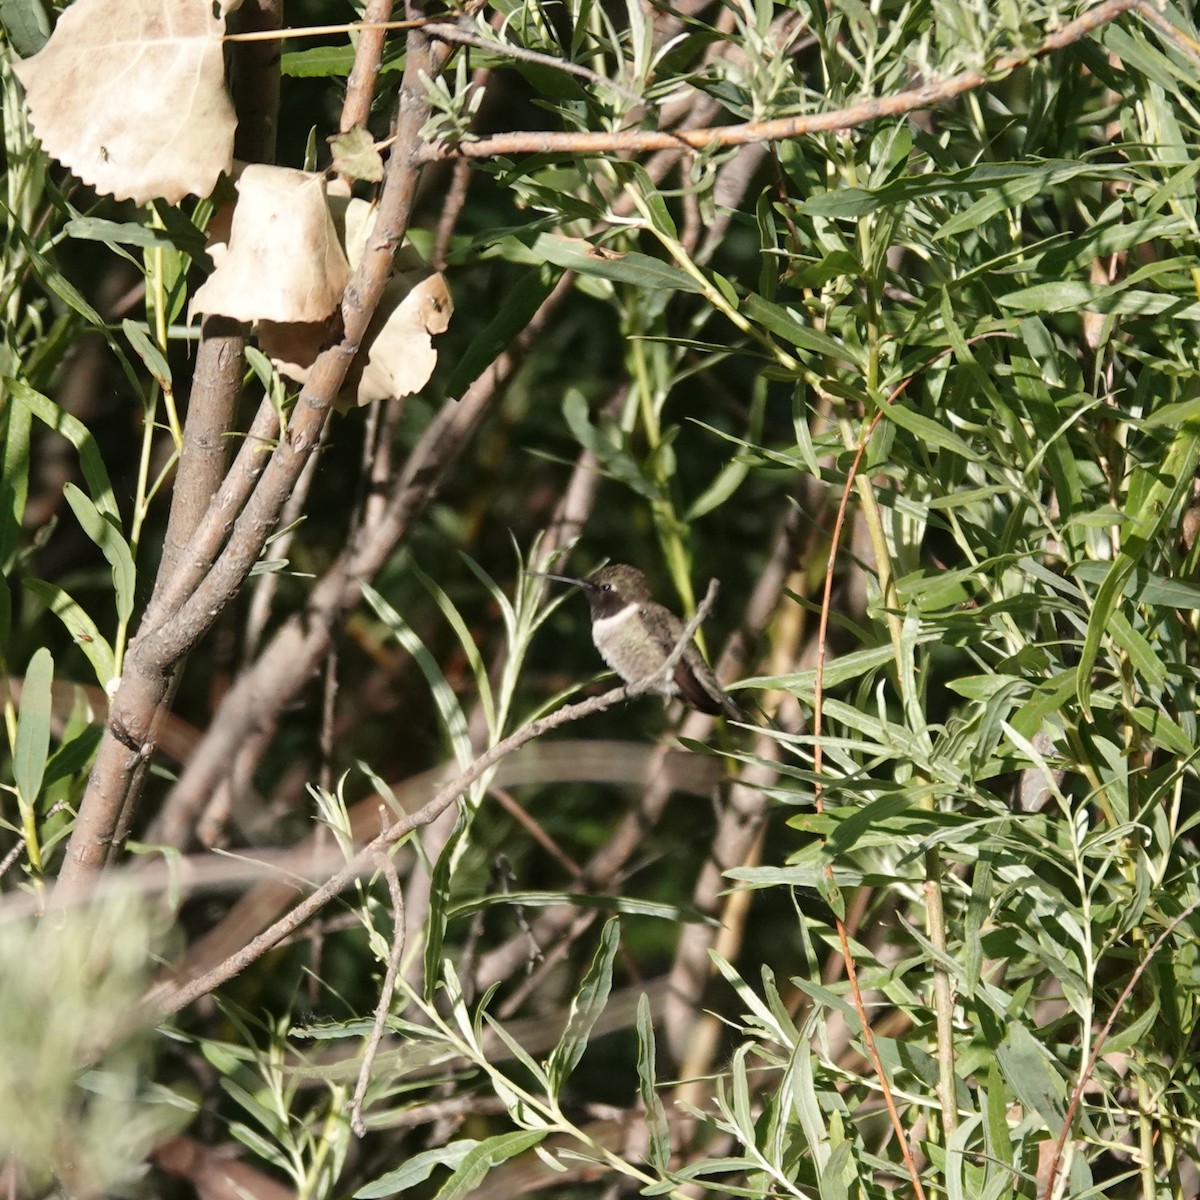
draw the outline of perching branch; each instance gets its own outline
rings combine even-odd
[[[230,980],[306,922],[368,868],[382,854],[415,830],[431,823],[495,765],[518,748],[552,730],[594,714],[659,687],[670,678],[684,651],[715,602],[718,586],[715,578],[709,585],[706,595],[661,668],[646,678],[562,708],[523,727],[482,754],[459,775],[439,789],[426,806],[392,824],[346,862],[343,867],[290,912],[212,970],[171,993],[160,1005],[161,1014],[176,1012]]]

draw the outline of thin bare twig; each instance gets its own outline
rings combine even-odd
[[[867,426],[850,467],[840,500],[831,535],[817,637],[817,657],[814,682],[813,747],[814,798],[816,811],[823,812],[823,683],[835,564],[851,495],[854,488],[863,456],[884,411],[882,405]],[[864,1045],[881,1088],[881,1093],[915,1193],[919,1200],[924,1200],[925,1194],[907,1136],[892,1094],[866,1011],[847,929],[842,917],[834,910],[833,916],[852,999],[861,1027]],[[885,400],[889,405],[902,394],[916,375],[909,375]],[[832,885],[833,873],[832,864],[826,864],[826,874]]]
[[[361,1066],[351,1106],[351,1127],[359,1138],[365,1136],[366,1129],[362,1116],[362,1108],[378,1049],[382,1041],[405,945],[405,925],[403,892],[394,863],[388,853],[380,852],[373,856],[387,883],[392,905],[393,935],[385,975],[375,1013],[371,1033],[364,1048]],[[387,810],[381,809],[385,826]]]
[[[366,124],[380,67],[394,0],[368,0],[356,43],[354,63],[347,78],[346,93],[338,128],[343,132]]]
[[[1137,13],[1158,29],[1183,53],[1195,63],[1200,63],[1200,44],[1172,23],[1148,0],[1138,0],[1135,6]]]
[[[433,24],[426,27],[426,31],[430,36],[450,43],[470,46],[516,60],[530,62],[582,78],[595,85],[608,88],[637,107],[642,107],[646,102],[644,97],[621,84],[582,65],[548,54],[490,39],[472,31],[448,24]]]

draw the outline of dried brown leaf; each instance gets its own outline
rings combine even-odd
[[[26,91],[32,124],[46,151],[101,193],[142,203],[158,197],[175,204],[189,193],[207,197],[222,172],[231,169],[235,116],[225,88],[222,41],[224,20],[207,0],[77,0],[61,17],[41,52],[13,66]]]
[[[255,326],[255,332],[261,349],[272,361],[278,371],[285,377],[302,384],[307,382],[311,366],[322,351],[332,345],[340,328],[340,323],[335,316],[324,322],[302,322],[278,323],[271,321],[260,321]]]
[[[398,398],[421,390],[429,380],[438,359],[430,337],[446,330],[454,307],[444,276],[429,270],[410,245],[404,245],[395,256],[393,272],[364,340],[365,358],[361,355],[337,401],[341,411],[379,399]],[[257,329],[260,345],[285,377],[304,384],[316,355],[330,342],[327,326],[259,323]],[[346,255],[351,265],[356,267],[375,223],[375,207],[364,201],[336,195],[329,196],[335,222],[344,232]]]
[[[396,398],[417,392],[426,385],[436,364],[438,354],[432,345],[431,335],[445,332],[454,309],[444,276],[435,272],[422,277],[406,276],[395,278],[385,290],[379,313],[368,334],[368,359],[358,383],[353,402],[361,406],[377,399]]]
[[[194,311],[223,314],[237,320],[288,323],[324,322],[338,307],[351,272],[326,201],[323,176],[295,170],[255,164],[245,168],[237,185],[239,195],[233,218],[228,251],[215,272],[196,293],[191,305]]]

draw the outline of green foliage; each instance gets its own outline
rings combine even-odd
[[[470,765],[598,670],[578,595],[547,602],[536,569],[576,572],[604,559],[637,561],[676,610],[694,612],[697,583],[722,577],[714,640],[744,606],[764,633],[733,691],[782,717],[687,743],[725,772],[717,809],[692,794],[655,807],[641,798],[670,774],[665,742],[647,771],[626,769],[667,720],[648,696],[570,732],[603,747],[567,769],[501,759],[441,819],[369,866],[309,942],[246,964],[216,1011],[188,1011],[187,1033],[122,1035],[149,978],[147,947],[160,931],[141,905],[99,901],[0,929],[0,1148],[32,1187],[123,1188],[186,1107],[157,1082],[185,1077],[210,1114],[194,1135],[240,1142],[247,1159],[303,1196],[467,1195],[485,1183],[524,1195],[515,1166],[557,1173],[557,1195],[594,1195],[610,1185],[654,1195],[878,1197],[912,1187],[905,1149],[928,1196],[1045,1195],[1049,1149],[1063,1137],[1056,1195],[1185,1198],[1200,1171],[1198,865],[1200,332],[1200,120],[1192,17],[1171,7],[1164,27],[1133,11],[1033,56],[1078,7],[1048,0],[749,3],[684,12],[583,2],[567,59],[537,5],[504,3],[476,15],[491,48],[422,83],[443,148],[481,138],[480,121],[612,136],[609,148],[550,153],[531,131],[525,149],[477,160],[461,212],[423,194],[414,242],[448,214],[447,270],[457,306],[431,387],[381,415],[347,414],[331,425],[309,499],[184,675],[176,710],[196,745],[267,634],[341,619],[318,578],[362,539],[389,461],[414,490],[380,505],[405,535],[378,573],[350,584],[364,601],[339,631],[337,703],[264,707],[214,790],[238,818],[228,840],[287,844],[320,821],[314,856],[287,860],[290,881],[318,873],[321,839],[342,855],[433,794],[425,769]],[[4,903],[47,894],[100,741],[101,689],[116,686],[153,583],[172,471],[185,444],[175,406],[195,367],[185,315],[210,202],[144,210],[88,201],[36,149],[7,62],[38,39],[37,6],[2,3],[5,185],[0,234],[0,544],[6,750],[0,808]],[[808,116],[925,87],[929,106],[745,147],[718,136],[729,123]],[[283,55],[285,79],[341,87],[353,58],[331,42]],[[667,162],[621,142],[683,115],[711,144]],[[253,346],[246,375],[286,422],[295,394]],[[505,392],[480,413],[468,397],[503,352]],[[563,462],[599,487],[578,527]],[[89,345],[98,349],[80,416],[68,382]],[[225,911],[206,896],[180,923],[199,938]],[[373,1012],[384,1039],[354,1096]],[[166,770],[146,790],[149,813],[176,797]],[[479,428],[465,461],[426,453]],[[731,810],[762,831],[761,843],[734,843]],[[570,295],[517,346],[564,277]],[[542,563],[543,531],[558,520],[572,531]],[[960,94],[937,85],[966,70],[990,77]],[[712,978],[681,953],[702,938]],[[283,106],[292,141],[313,123]],[[135,284],[146,311],[113,308]],[[764,616],[756,588],[781,581]]]

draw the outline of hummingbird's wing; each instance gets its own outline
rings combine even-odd
[[[694,643],[689,642],[675,668],[673,678],[678,694],[684,703],[696,710],[713,716],[723,714],[739,720],[742,715],[736,705],[724,693],[712,670]],[[661,644],[662,651],[669,653],[673,649],[684,632],[684,625],[675,615],[664,609],[664,631],[667,635]]]
[[[709,715],[718,715],[724,711],[723,704],[706,689],[701,681],[694,662],[688,663],[689,656],[685,651],[685,656],[676,667],[674,679],[681,698],[692,708]],[[699,651],[694,651],[695,658],[700,659]]]

